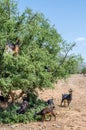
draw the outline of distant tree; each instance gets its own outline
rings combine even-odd
[[[58,64],[55,73],[54,71],[54,75],[55,75],[60,78],[64,78],[69,76],[69,74],[71,74],[78,73],[80,64],[82,63],[83,59],[81,55],[77,55],[70,53],[76,44],[74,43],[68,43],[65,41],[63,41],[60,45],[60,53],[58,53],[57,58],[57,60]]]
[[[84,67],[81,71],[81,72],[85,77],[86,75],[86,67]]]

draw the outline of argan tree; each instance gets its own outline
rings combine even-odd
[[[0,89],[4,95],[9,94],[9,91],[20,89],[24,90],[26,92],[35,90],[37,88],[41,89],[54,86],[53,85],[53,84],[57,79],[66,77],[69,74],[73,71],[73,67],[75,67],[78,63],[77,56],[68,56],[68,54],[75,44],[65,44],[67,43],[63,44],[63,40],[61,36],[54,27],[54,26],[50,25],[49,21],[46,19],[42,13],[32,13],[34,12],[30,9],[26,9],[22,14],[19,14],[17,7],[17,3],[15,1],[11,0],[0,0],[0,52]],[[19,55],[17,56],[13,56],[12,54],[6,53],[5,49],[6,43],[15,43],[18,38],[20,41],[20,48]],[[65,45],[66,48],[65,53],[62,52]]]

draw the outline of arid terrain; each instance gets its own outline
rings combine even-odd
[[[82,76],[84,75],[77,74],[79,75],[73,75],[69,78],[64,81],[65,80],[58,81],[57,85],[56,83],[55,85],[55,89],[50,89],[39,92],[39,98],[46,100],[53,97],[54,98],[55,106],[56,106],[55,111],[57,114],[57,118],[55,122],[53,117],[51,121],[39,122],[25,124],[21,124],[7,125],[0,124],[0,130],[86,130],[86,77]],[[72,88],[73,90],[73,97],[72,101],[70,105],[70,107],[60,107],[61,98],[63,93],[68,93],[69,88]]]

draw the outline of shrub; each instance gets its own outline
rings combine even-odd
[[[16,111],[19,107],[19,104],[11,105],[6,109],[4,110],[3,108],[0,112],[0,123],[4,123],[8,124],[11,123],[9,124],[20,123],[28,123],[26,122],[36,121],[40,119],[40,117],[34,118],[35,111],[36,112],[38,112],[39,111],[46,106],[45,102],[42,100],[38,99],[35,103],[33,108],[31,104],[31,107],[30,108],[29,106],[25,114],[17,114]]]

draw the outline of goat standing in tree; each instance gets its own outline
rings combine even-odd
[[[20,42],[18,38],[15,44],[11,43],[7,43],[6,46],[5,51],[6,49],[6,53],[10,53],[14,55],[12,56],[16,55],[16,57],[19,53],[20,45],[19,47]]]

